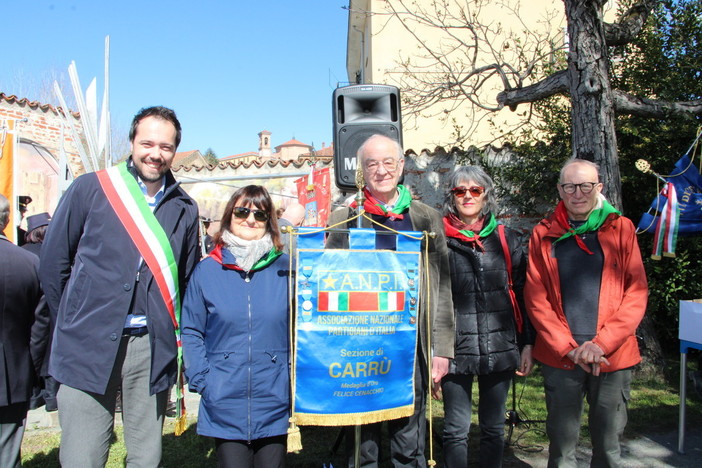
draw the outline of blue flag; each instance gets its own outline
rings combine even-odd
[[[680,211],[678,231],[678,235],[690,235],[702,233],[702,176],[697,168],[691,161],[689,156],[685,155],[676,163],[671,175],[664,178],[674,185]],[[638,226],[639,230],[654,233],[661,213],[666,204],[667,198],[660,194],[653,201],[648,212],[643,214]]]
[[[414,376],[417,339],[417,314],[420,298],[420,246],[422,232],[402,232],[397,237],[397,251],[375,249],[375,229],[351,229],[349,235],[350,250],[324,250],[322,234],[306,236],[304,227],[298,235],[296,290],[296,323],[294,365],[294,416],[297,424],[334,426],[364,424],[408,416],[414,412]]]

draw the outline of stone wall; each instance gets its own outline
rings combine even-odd
[[[437,147],[432,154],[425,150],[418,155],[411,151],[406,154],[404,182],[417,199],[442,212],[445,195],[450,188],[448,182],[451,174],[457,165],[469,165],[473,164],[482,166],[488,174],[493,175],[492,168],[504,163],[511,158],[510,148],[497,148],[489,147],[483,150],[472,148],[466,152],[454,148],[449,152]],[[525,215],[506,203],[500,203],[499,192],[497,201],[498,211],[496,215],[502,223],[527,234],[540,219]]]
[[[179,168],[173,172],[185,188],[198,202],[203,216],[218,219],[228,199],[236,188],[250,184],[263,184],[274,196],[277,206],[285,206],[289,200],[297,198],[294,180],[309,172],[312,159],[307,158],[299,161],[274,161],[242,163],[222,163],[213,168]],[[425,151],[418,155],[411,151],[407,151],[403,184],[409,188],[415,198],[440,211],[442,207],[444,195],[448,189],[448,179],[458,161],[468,161],[483,164],[489,174],[491,166],[500,164],[510,158],[508,149],[497,149],[489,148],[485,151],[462,152],[457,150],[446,151],[438,147],[432,154]],[[508,206],[500,205],[498,200],[499,211],[497,215],[507,225],[526,233],[538,222],[537,218],[527,217]],[[356,192],[341,192],[334,184],[332,157],[315,158],[318,168],[330,167],[332,186],[332,209],[347,203],[353,198]],[[226,181],[190,183],[199,180],[232,178]],[[472,162],[461,162],[468,165]]]

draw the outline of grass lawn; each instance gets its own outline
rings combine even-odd
[[[667,378],[635,379],[629,408],[629,421],[625,436],[634,438],[637,434],[673,431],[677,429],[679,396],[677,361],[671,361],[670,367],[666,370]],[[516,407],[520,422],[513,428],[505,458],[505,466],[524,466],[523,462],[518,461],[514,454],[545,452],[548,446],[543,423],[525,423],[526,420],[544,420],[546,415],[541,375],[537,370],[531,377],[518,379],[516,386]],[[211,468],[216,466],[213,444],[209,439],[197,436],[193,420],[183,436],[175,437],[173,433],[173,419],[167,419],[164,431],[163,464],[165,468],[185,466],[189,468]],[[335,457],[331,453],[340,433],[340,427],[301,427],[303,450],[297,454],[288,454],[287,467],[321,467],[323,463],[332,462],[335,468],[344,467],[343,456],[346,439],[341,441]],[[22,446],[23,454],[23,467],[28,468],[59,468],[58,458],[59,432],[45,430],[27,432]],[[441,467],[441,434],[443,422],[443,406],[435,401],[432,410],[433,458]],[[702,401],[688,385],[687,421],[689,427],[702,425]],[[123,467],[125,454],[121,427],[117,427],[107,467],[112,468]],[[476,451],[479,432],[474,424],[471,430],[471,448]],[[585,427],[582,433],[582,443],[588,443],[588,433]],[[512,410],[512,396],[510,392],[507,403],[507,410]],[[510,432],[511,426],[507,425],[505,431],[506,439]],[[475,410],[472,421],[477,424]]]

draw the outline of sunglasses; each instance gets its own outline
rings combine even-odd
[[[450,190],[456,197],[464,197],[468,191],[472,197],[478,197],[485,192],[485,188],[480,186],[473,186],[468,188],[462,187],[456,187]]]
[[[242,207],[234,207],[233,211],[233,215],[237,218],[242,219],[247,219],[252,212],[255,220],[261,222],[266,222],[269,218],[269,213],[265,211],[261,210],[251,210],[250,208]]]

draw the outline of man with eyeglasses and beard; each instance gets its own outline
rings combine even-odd
[[[437,398],[441,380],[448,371],[448,360],[454,356],[455,329],[447,249],[441,213],[414,199],[406,187],[398,184],[404,168],[404,155],[398,142],[382,135],[372,135],[357,150],[358,163],[362,169],[366,185],[364,189],[365,200],[364,209],[375,221],[394,230],[435,232],[436,236],[429,239],[430,294],[431,304],[420,303],[418,318],[419,339],[416,352],[415,377],[415,411],[412,416],[389,421],[391,462],[393,467],[424,467],[427,463],[424,453],[426,432],[425,415],[427,389],[430,383]],[[380,459],[380,445],[381,423],[363,425],[361,433],[361,466],[377,466]],[[355,203],[349,208],[339,208],[330,215],[328,225],[335,225],[355,214]],[[348,235],[331,232],[326,243],[326,248],[348,248]],[[390,235],[377,235],[375,248],[395,250],[395,238]],[[376,225],[364,218],[362,227],[385,231],[382,227]],[[432,313],[433,331],[426,328],[426,313]],[[432,333],[431,340],[434,349],[429,350],[427,346],[428,333]],[[353,431],[347,433],[350,448],[354,441]],[[431,369],[427,369],[427,355],[432,358]],[[349,458],[349,466],[353,466],[353,454]],[[355,227],[354,219],[347,227]]]
[[[537,334],[532,356],[542,364],[548,416],[546,426],[550,441],[548,467],[573,467],[577,465],[575,456],[585,396],[589,404],[588,423],[593,450],[592,466],[620,467],[620,442],[627,420],[627,404],[630,394],[631,368],[641,361],[635,332],[645,312],[647,300],[647,282],[634,225],[607,202],[603,195],[597,165],[586,160],[571,159],[562,167],[558,189],[561,200],[552,216],[541,221],[532,232],[529,248],[529,262],[524,293],[527,310]]]
[[[60,460],[63,467],[104,467],[112,439],[117,391],[121,387],[124,437],[127,450],[126,466],[160,467],[162,429],[168,394],[181,367],[178,357],[179,332],[175,325],[180,314],[179,305],[189,276],[199,259],[197,205],[176,182],[170,168],[181,137],[181,126],[173,110],[158,106],[142,109],[133,119],[129,135],[131,155],[124,163],[76,178],[60,201],[44,240],[40,276],[55,325],[48,373],[61,384],[58,394],[58,409],[61,428]]]

